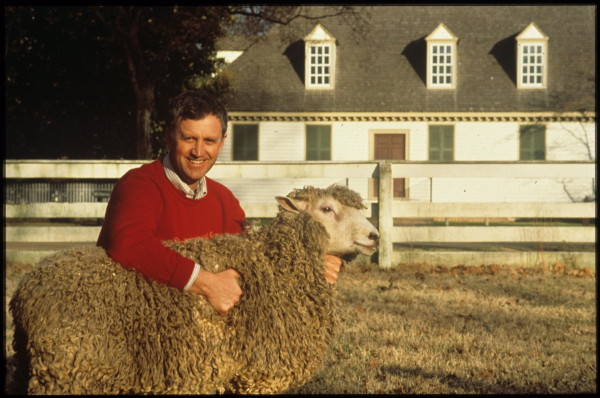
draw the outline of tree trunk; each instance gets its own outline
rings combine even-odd
[[[152,136],[152,127],[151,123],[152,119],[152,113],[154,108],[155,100],[154,94],[155,90],[154,84],[148,83],[141,87],[135,87],[137,103],[135,126],[136,159],[153,159]]]
[[[137,159],[153,159],[152,136],[152,114],[154,110],[155,102],[155,83],[152,79],[147,66],[144,62],[143,55],[139,41],[139,13],[135,12],[128,18],[123,18],[128,22],[121,25],[117,28],[120,34],[125,54],[133,91],[136,97],[135,136],[135,151]]]

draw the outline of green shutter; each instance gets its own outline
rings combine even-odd
[[[331,160],[331,126],[327,125],[306,125],[306,160]]]
[[[245,161],[258,160],[258,124],[235,124],[233,127],[233,160],[240,161]]]
[[[520,127],[520,160],[545,160],[546,156],[545,151],[545,125],[525,125]]]
[[[450,125],[431,125],[429,128],[429,160],[442,161],[454,161],[454,126]]]

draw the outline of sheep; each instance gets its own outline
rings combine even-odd
[[[295,189],[285,197],[277,197],[279,212],[268,226],[249,228],[240,235],[218,235],[211,239],[197,238],[184,241],[171,241],[164,244],[213,272],[232,268],[240,273],[241,299],[225,317],[218,314],[203,296],[181,291],[153,281],[112,261],[101,248],[77,248],[64,251],[45,259],[21,281],[10,303],[15,326],[14,346],[19,360],[25,367],[27,393],[35,394],[146,394],[276,393],[304,384],[318,367],[333,337],[336,322],[335,285],[327,284],[324,274],[323,258],[326,253],[337,255],[348,260],[359,254],[371,255],[376,249],[378,237],[377,229],[361,214],[362,200],[357,193],[343,186],[332,185],[326,189],[310,187]]]

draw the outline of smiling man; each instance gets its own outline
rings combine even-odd
[[[170,119],[164,132],[169,153],[163,158],[127,172],[115,185],[108,204],[104,221],[97,244],[105,249],[110,257],[125,267],[134,269],[149,278],[176,288],[204,295],[217,311],[223,315],[238,302],[242,293],[237,281],[239,274],[231,269],[215,274],[203,270],[201,265],[164,246],[161,241],[177,239],[182,240],[195,237],[209,237],[225,233],[241,233],[246,225],[245,214],[235,196],[223,185],[207,177],[206,173],[213,167],[227,137],[227,111],[217,98],[205,92],[187,91],[171,100]],[[335,283],[341,264],[341,259],[327,255],[324,260],[325,276],[330,283]]]

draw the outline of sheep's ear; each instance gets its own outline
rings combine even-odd
[[[275,198],[280,205],[284,210],[296,213],[299,213],[305,210],[307,206],[306,202],[293,199],[288,197],[276,196]]]

